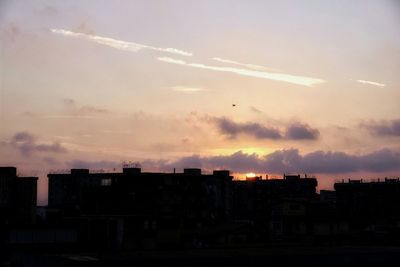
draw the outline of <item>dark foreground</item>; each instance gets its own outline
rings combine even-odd
[[[320,267],[355,266],[361,266],[365,267],[372,266],[400,266],[400,247],[358,247],[351,246],[347,247],[301,247],[257,248],[205,249],[173,251],[152,251],[136,252],[112,254],[108,253],[62,254],[46,254],[42,252],[34,254],[20,252],[14,254],[12,262],[6,264],[9,266],[55,266],[59,267],[70,266],[294,266],[298,267],[305,266],[309,267],[316,266]]]

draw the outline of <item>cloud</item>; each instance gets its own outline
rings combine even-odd
[[[54,16],[58,15],[59,12],[57,8],[53,6],[49,5],[47,6],[46,6],[39,11],[39,14],[42,16]]]
[[[318,139],[320,132],[316,129],[311,128],[309,125],[305,124],[297,123],[293,123],[295,124],[290,125],[287,127],[285,136],[287,139],[298,140],[314,140]]]
[[[227,72],[232,73],[243,76],[253,77],[265,79],[285,82],[300,85],[311,87],[318,84],[325,82],[325,81],[321,79],[308,77],[304,76],[298,76],[282,73],[275,73],[263,71],[250,70],[246,69],[229,67],[225,67],[213,66],[196,63],[189,63],[185,61],[167,57],[158,57],[157,59],[164,62],[192,67],[195,68],[205,69],[214,71],[223,72]]]
[[[50,165],[58,165],[59,163],[60,162],[56,159],[52,157],[44,157],[42,160],[46,163]]]
[[[160,62],[161,61],[169,63],[183,65],[187,65],[186,61],[175,59],[168,57],[159,57],[157,58]]]
[[[12,142],[17,143],[33,143],[35,139],[30,133],[26,132],[19,132],[15,134],[12,139]]]
[[[321,151],[317,151],[301,155],[297,149],[290,149],[286,150],[278,150],[262,156],[255,154],[248,154],[241,151],[236,152],[230,155],[210,156],[204,156],[194,155],[181,158],[175,161],[167,161],[163,160],[155,161],[149,160],[142,162],[142,166],[149,168],[156,168],[160,170],[169,171],[173,168],[184,168],[195,167],[202,168],[206,170],[221,169],[227,169],[236,172],[242,173],[251,171],[263,173],[304,173],[327,174],[341,174],[362,171],[377,173],[395,171],[400,171],[400,152],[387,149],[378,150],[367,154],[359,155],[348,154],[344,152]]]
[[[83,106],[78,110],[79,114],[106,114],[110,111],[104,108],[100,108],[92,106]]]
[[[253,122],[249,122],[239,123],[235,122],[228,118],[224,117],[210,117],[209,120],[216,125],[218,129],[222,134],[226,135],[230,138],[236,138],[240,134],[244,134],[255,137],[257,139],[271,139],[276,140],[280,139],[293,140],[315,140],[319,138],[319,131],[310,127],[309,125],[296,122],[287,126],[285,132],[284,136],[279,129],[272,127]]]
[[[172,90],[178,92],[189,93],[193,93],[203,91],[205,90],[201,88],[192,87],[178,86],[174,86],[172,87],[168,87]]]
[[[34,148],[36,151],[43,152],[48,152],[61,153],[66,152],[66,150],[61,144],[56,142],[57,143],[45,144],[35,144]]]
[[[250,154],[239,151],[229,155],[204,156],[194,155],[180,158],[176,160],[167,160],[161,159],[157,160],[151,159],[144,160],[139,163],[143,169],[153,171],[171,171],[175,168],[179,169],[188,168],[201,168],[206,171],[221,169],[225,169],[241,173],[252,172],[277,174],[278,173],[302,173],[325,174],[343,174],[355,172],[365,172],[380,173],[396,171],[400,171],[400,152],[387,149],[383,149],[364,154],[349,154],[344,152],[330,151],[316,151],[301,155],[298,149],[285,149],[283,150],[277,150],[271,153],[263,155],[259,155],[255,153]],[[96,161],[72,160],[65,164],[70,168],[109,169],[119,167],[122,163],[106,160]]]
[[[357,80],[357,82],[364,84],[372,85],[374,86],[381,87],[381,88],[385,87],[385,84],[380,83],[372,81],[364,80]]]
[[[253,106],[250,106],[250,110],[255,113],[262,113],[262,111],[257,108]]]
[[[66,108],[74,108],[76,107],[76,103],[74,99],[66,98],[64,100],[63,98],[63,103]]]
[[[194,155],[186,157],[183,157],[175,161],[159,160],[146,160],[141,162],[141,166],[147,169],[156,169],[160,171],[170,171],[175,168],[179,169],[190,168],[201,168],[206,170],[221,169],[229,169],[236,172],[246,172],[250,170],[257,170],[261,169],[259,156],[255,154],[246,154],[241,151],[239,151],[233,154],[225,156],[222,155],[218,156],[202,157],[198,155]]]
[[[372,134],[379,136],[400,136],[400,119],[396,119],[396,120],[385,121],[377,122],[373,122],[375,121],[363,123],[362,122],[361,126],[368,129]]]
[[[93,106],[87,106],[89,105],[79,107],[74,99],[66,98],[63,101],[64,106],[67,111],[70,112],[71,116],[65,116],[68,117],[81,116],[101,114],[105,114],[109,113],[109,109],[101,108]]]
[[[84,33],[71,31],[63,29],[50,29],[51,33],[58,34],[70,37],[78,38],[84,40],[90,41],[107,46],[117,49],[122,50],[133,52],[137,52],[143,49],[147,49],[155,51],[163,52],[168,53],[175,54],[183,56],[192,56],[192,53],[180,50],[173,48],[162,48],[145,45],[131,42],[124,41],[111,38],[99,36],[91,34]]]
[[[13,42],[17,40],[17,38],[21,36],[23,34],[21,29],[19,25],[13,22],[11,22],[4,26],[5,27],[0,28],[0,39],[2,39]]]
[[[219,118],[213,118],[212,121],[216,124],[218,129],[222,134],[226,135],[231,138],[236,138],[240,134],[246,134],[254,137],[258,139],[281,139],[282,137],[278,129],[273,128],[264,126],[258,123],[249,122],[243,123],[237,123],[225,117]]]
[[[215,71],[233,73],[238,75],[261,78],[270,80],[281,81],[299,85],[307,86],[311,87],[318,84],[325,82],[324,80],[316,78],[273,72],[267,72],[270,70],[262,66],[237,62],[236,61],[218,58],[214,58],[212,59],[220,62],[232,64],[246,67],[247,69],[228,67],[223,67],[213,66],[196,63],[188,63],[184,61],[167,57],[157,57],[158,60],[169,63],[182,65]],[[183,56],[192,56],[192,53],[173,48],[161,48],[130,42],[100,36],[88,33],[78,32],[62,29],[49,29],[52,33],[81,39],[97,43],[117,49],[133,52],[137,52],[143,49],[147,49],[167,53],[175,54]]]
[[[11,140],[8,144],[18,149],[22,155],[27,156],[31,156],[35,152],[43,152],[60,153],[64,153],[68,151],[61,144],[57,142],[49,143],[38,143],[33,135],[28,132],[24,131],[25,132],[19,132],[14,135]]]
[[[248,68],[248,69],[252,69],[262,71],[274,71],[274,72],[278,71],[277,69],[265,67],[265,66],[250,64],[246,63],[242,63],[232,60],[224,59],[216,57],[210,59],[217,61],[222,63],[226,63],[234,65],[236,65]]]

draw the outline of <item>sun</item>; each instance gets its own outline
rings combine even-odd
[[[246,178],[252,178],[256,177],[256,174],[252,172],[248,173],[246,173]]]

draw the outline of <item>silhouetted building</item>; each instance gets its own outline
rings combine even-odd
[[[13,224],[31,224],[35,222],[36,214],[37,192],[37,177],[17,177],[17,169],[14,167],[0,167],[0,223],[4,225]]]
[[[231,209],[231,198],[230,185],[232,178],[228,171],[216,171],[209,175],[202,174],[200,169],[185,169],[183,173],[142,173],[140,168],[124,168],[122,173],[91,173],[86,169],[72,169],[70,174],[49,174],[49,211],[54,211],[61,218],[79,217],[82,225],[82,218],[86,220],[85,224],[89,229],[83,232],[89,233],[88,239],[99,238],[108,233],[114,238],[110,241],[107,237],[106,242],[135,247],[139,243],[146,243],[149,248],[156,238],[158,243],[168,239],[175,240],[180,243],[182,238],[191,239],[182,235],[194,235],[201,230],[216,225],[225,221],[230,217]],[[97,243],[104,242],[98,239]],[[48,214],[49,218],[53,217]]]
[[[320,201],[323,203],[327,203],[333,206],[336,206],[337,197],[336,196],[336,191],[330,190],[320,190]]]
[[[233,181],[233,212],[235,220],[248,220],[254,225],[258,238],[276,238],[289,237],[306,234],[308,226],[306,220],[309,205],[317,200],[316,187],[318,181],[314,178],[303,178],[298,175],[284,175],[283,179],[263,179],[260,177],[256,177],[242,181]]]
[[[399,236],[400,232],[400,206],[397,204],[400,203],[400,179],[385,179],[368,182],[361,180],[348,180],[347,182],[335,183],[334,187],[336,191],[338,212],[347,218],[350,224],[351,232],[358,233],[364,237],[375,238],[378,236],[385,237],[386,241]]]

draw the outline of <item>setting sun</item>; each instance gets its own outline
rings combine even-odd
[[[252,172],[248,173],[246,173],[246,178],[252,178],[256,177],[256,174]]]

